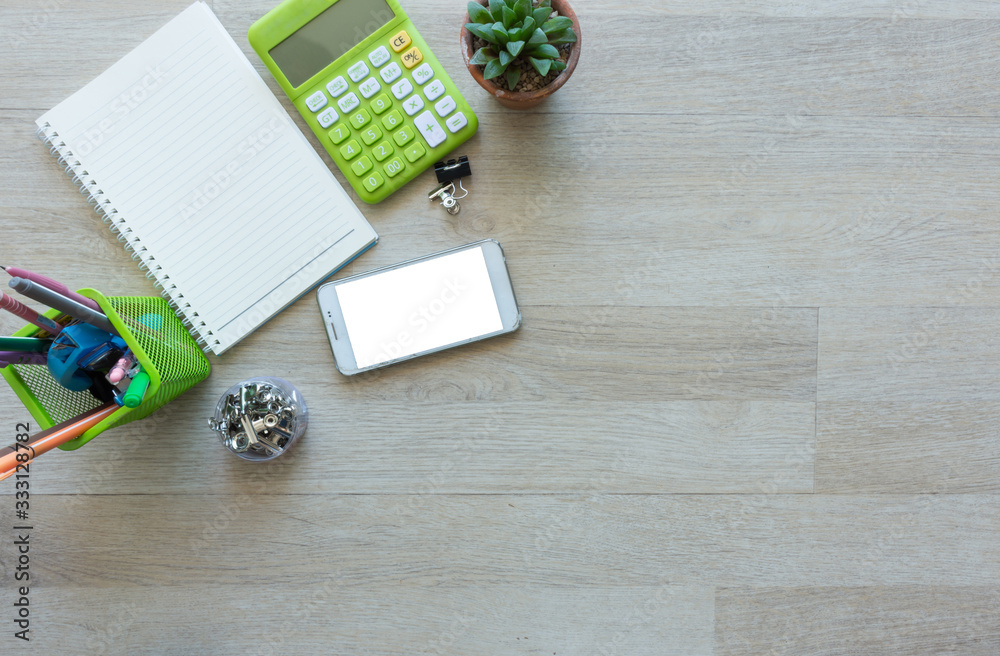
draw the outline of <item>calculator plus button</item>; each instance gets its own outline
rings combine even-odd
[[[371,107],[376,115],[380,115],[392,107],[392,101],[387,94],[383,93],[371,101]]]
[[[439,80],[435,80],[424,88],[424,93],[429,101],[434,101],[445,93],[445,88],[443,83]]]
[[[329,128],[340,117],[333,107],[328,107],[317,115],[317,119],[322,128]]]
[[[429,81],[434,77],[434,72],[429,64],[425,63],[415,70],[412,73],[414,79],[419,85],[423,85]]]
[[[413,92],[413,86],[408,79],[403,79],[391,87],[391,90],[396,99],[401,100],[411,93]]]
[[[343,143],[350,135],[350,130],[344,123],[340,123],[332,128],[328,133],[328,135],[332,142],[336,145]]]
[[[418,47],[413,47],[402,55],[401,56],[404,65],[407,69],[411,69],[418,65],[423,59],[422,54]]]
[[[396,157],[391,160],[383,167],[387,175],[391,178],[396,176],[406,167],[399,157]]]
[[[393,134],[393,139],[396,144],[401,147],[412,141],[415,137],[415,133],[412,127],[405,126]]]
[[[350,116],[349,121],[356,129],[360,128],[368,124],[371,120],[371,116],[365,109],[361,109]]]
[[[404,29],[392,37],[390,44],[393,50],[398,53],[410,45],[411,39],[407,32]]]
[[[423,156],[426,152],[425,148],[419,143],[415,143],[405,150],[404,154],[407,160],[411,163],[415,162]]]
[[[417,130],[424,138],[432,149],[443,143],[448,138],[446,134],[434,117],[432,112],[428,110],[416,118],[414,122]]]
[[[355,83],[359,82],[369,75],[370,70],[364,61],[358,61],[348,69],[348,75]]]
[[[377,125],[373,125],[362,131],[361,136],[365,144],[370,146],[382,138],[383,133]]]
[[[343,146],[340,151],[344,158],[349,161],[353,159],[359,155],[361,151],[361,146],[357,141],[353,139]]]
[[[382,162],[393,154],[394,150],[391,144],[386,140],[373,147],[372,151],[374,156],[377,161]]]
[[[369,54],[368,58],[372,65],[378,68],[384,65],[390,59],[390,55],[387,49],[383,45]]]
[[[393,130],[403,123],[402,115],[397,110],[393,110],[384,116],[381,121],[384,127],[388,130]]]
[[[328,99],[324,93],[320,90],[309,96],[306,100],[307,107],[314,113],[325,107],[328,103]]]
[[[380,74],[383,80],[386,84],[391,84],[402,75],[402,71],[397,63],[393,62],[380,70]]]
[[[468,121],[464,113],[458,112],[445,121],[448,128],[451,133],[456,133],[467,125]]]
[[[343,76],[339,76],[326,85],[327,90],[333,98],[337,98],[347,91],[349,87],[348,83]]]
[[[359,107],[361,103],[357,96],[353,91],[337,101],[337,103],[341,111],[346,114]]]
[[[370,192],[373,192],[384,184],[384,180],[378,172],[372,172],[363,182],[364,187]]]
[[[356,176],[360,177],[362,176],[373,168],[373,164],[367,156],[362,156],[351,165],[352,170]]]
[[[381,90],[381,86],[377,80],[373,77],[370,77],[361,84],[359,88],[362,95],[365,99],[370,98]]]
[[[404,111],[410,116],[412,116],[421,110],[424,106],[423,99],[417,94],[415,94],[403,102]]]

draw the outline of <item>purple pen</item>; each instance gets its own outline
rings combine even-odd
[[[7,364],[26,365],[44,365],[48,362],[46,353],[6,351],[0,351],[0,362],[6,362]]]

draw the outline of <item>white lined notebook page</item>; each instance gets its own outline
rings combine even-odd
[[[58,134],[61,155],[71,151],[95,194],[114,210],[112,220],[217,355],[222,353],[341,266],[374,243],[378,237],[207,5],[200,1],[191,6],[110,69],[38,120],[39,126]]]

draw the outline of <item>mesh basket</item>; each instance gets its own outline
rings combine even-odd
[[[65,450],[75,450],[106,430],[146,417],[207,377],[210,372],[210,363],[164,299],[159,297],[105,297],[95,290],[83,289],[78,293],[97,302],[151,379],[144,400],[135,408],[122,407],[79,437],[61,446]],[[11,365],[0,372],[43,430],[79,415],[102,404],[88,392],[73,392],[56,383],[45,365]],[[34,325],[29,325],[17,332],[14,336],[31,336],[43,331]],[[51,310],[45,315],[56,320],[64,318],[58,311]]]

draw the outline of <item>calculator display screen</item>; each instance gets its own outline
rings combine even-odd
[[[339,0],[268,52],[293,87],[298,87],[394,18],[395,14],[384,0]]]

